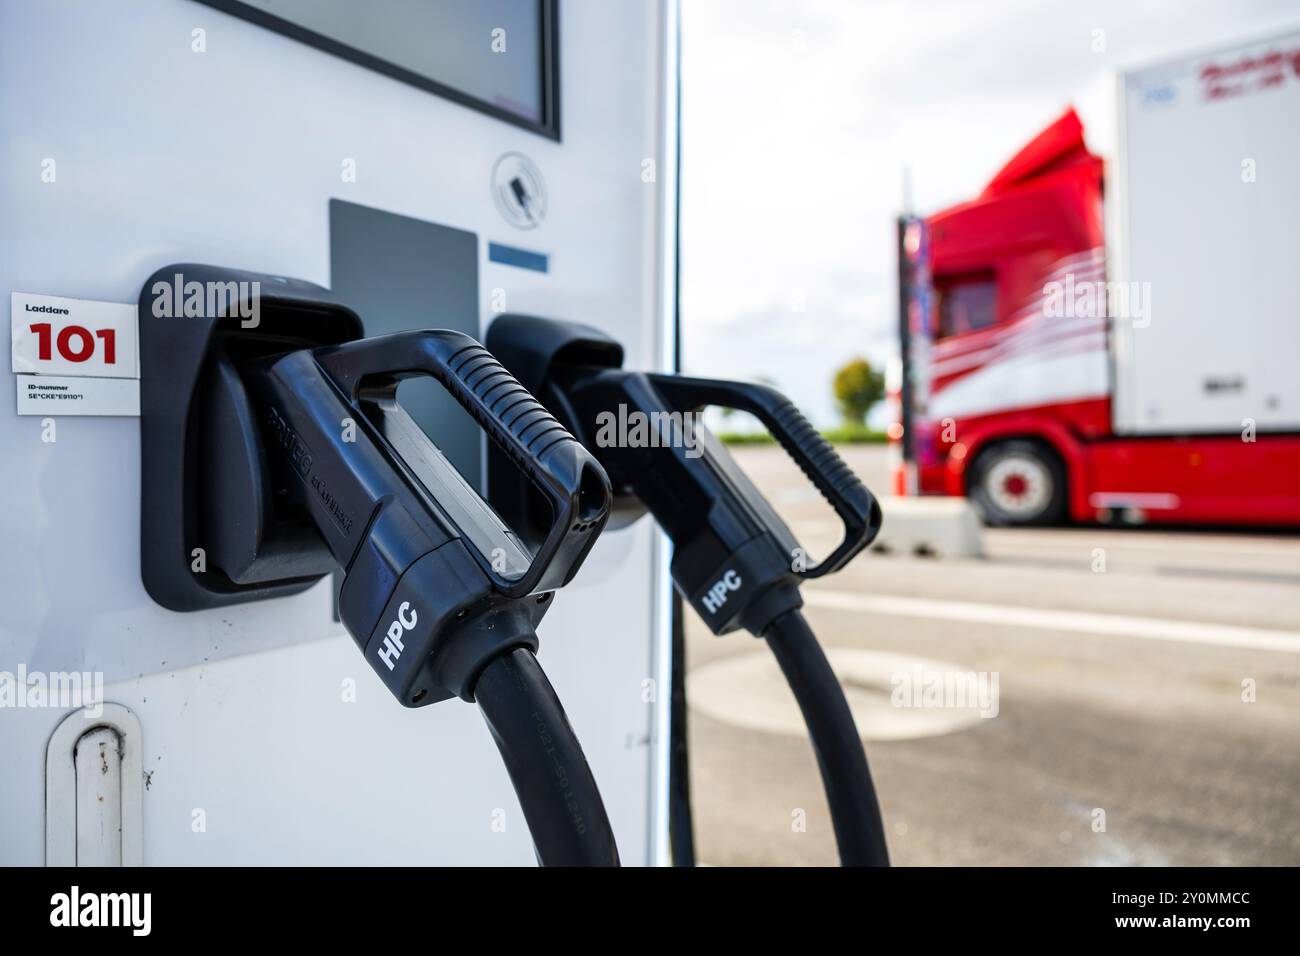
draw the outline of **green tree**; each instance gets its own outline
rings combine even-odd
[[[859,357],[848,362],[836,372],[833,381],[834,396],[844,420],[850,424],[863,426],[868,412],[884,395],[884,376],[874,369],[866,359]]]

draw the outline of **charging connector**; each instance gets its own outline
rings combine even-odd
[[[345,573],[339,601],[340,616],[378,675],[405,706],[420,706],[453,696],[472,700],[471,684],[486,661],[516,646],[537,647],[532,632],[549,606],[550,594],[573,576],[606,520],[611,492],[600,464],[476,342],[461,333],[442,330],[403,333],[262,359],[242,372],[263,423],[274,496],[310,516],[333,557]],[[456,471],[395,399],[399,382],[418,373],[433,376],[457,399],[548,501],[553,517],[551,530],[534,554]]]
[[[488,328],[487,345],[598,458],[611,478],[618,513],[630,516],[649,510],[674,544],[670,570],[678,590],[716,635],[742,628],[767,639],[799,701],[818,759],[844,865],[887,865],[888,859],[880,813],[862,745],[844,694],[801,613],[800,582],[838,570],[867,546],[879,530],[882,515],[873,495],[783,394],[763,385],[623,370],[621,346],[598,330],[574,323],[503,314]],[[843,524],[843,539],[824,560],[815,563],[735,460],[699,420],[700,410],[710,405],[741,410],[756,415],[834,509]],[[653,441],[607,440],[602,425],[635,417],[657,430]],[[493,501],[508,517],[526,498],[507,481],[491,487]]]
[[[231,318],[239,312],[200,316],[191,327],[142,321],[142,347],[157,359],[158,376],[147,380],[142,452],[147,474],[143,541],[157,538],[168,546],[141,563],[146,586],[168,608],[190,610],[295,593],[335,567],[343,570],[339,616],[374,671],[403,706],[418,707],[453,697],[479,703],[511,774],[543,864],[617,864],[618,858],[605,808],[575,735],[536,660],[537,627],[559,589],[573,577],[608,519],[612,493],[604,469],[480,344],[460,332],[428,329],[363,340],[356,315],[307,282],[236,273],[273,287],[271,321],[246,329]],[[535,542],[526,544],[465,480],[396,400],[399,382],[416,375],[431,375],[463,407],[530,486],[551,524]],[[186,556],[198,535],[212,552],[213,572],[191,581]],[[175,529],[148,516],[150,488],[169,504]],[[169,267],[223,282],[230,272],[203,266]],[[167,343],[183,358],[175,375],[164,364]]]

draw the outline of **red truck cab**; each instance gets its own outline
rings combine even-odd
[[[902,417],[894,436],[901,439],[906,479],[899,473],[898,491],[967,496],[988,523],[1018,525],[1099,520],[1216,523],[1300,524],[1300,436],[1235,434],[1118,436],[1113,427],[1112,289],[1107,281],[1104,210],[1105,165],[1088,149],[1078,115],[1070,108],[1016,154],[975,198],[922,219],[905,219],[900,230],[900,328],[903,340]]]

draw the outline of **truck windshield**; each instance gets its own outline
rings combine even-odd
[[[996,320],[996,283],[991,275],[956,279],[937,279],[936,284],[939,316],[938,334],[940,338],[986,328],[994,324]]]

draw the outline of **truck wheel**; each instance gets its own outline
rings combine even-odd
[[[1024,440],[1011,440],[991,446],[977,457],[968,487],[968,494],[972,504],[987,524],[1002,526],[1032,526],[1053,524],[1062,521],[1066,511],[1066,482],[1064,469],[1055,454],[1038,443]]]

